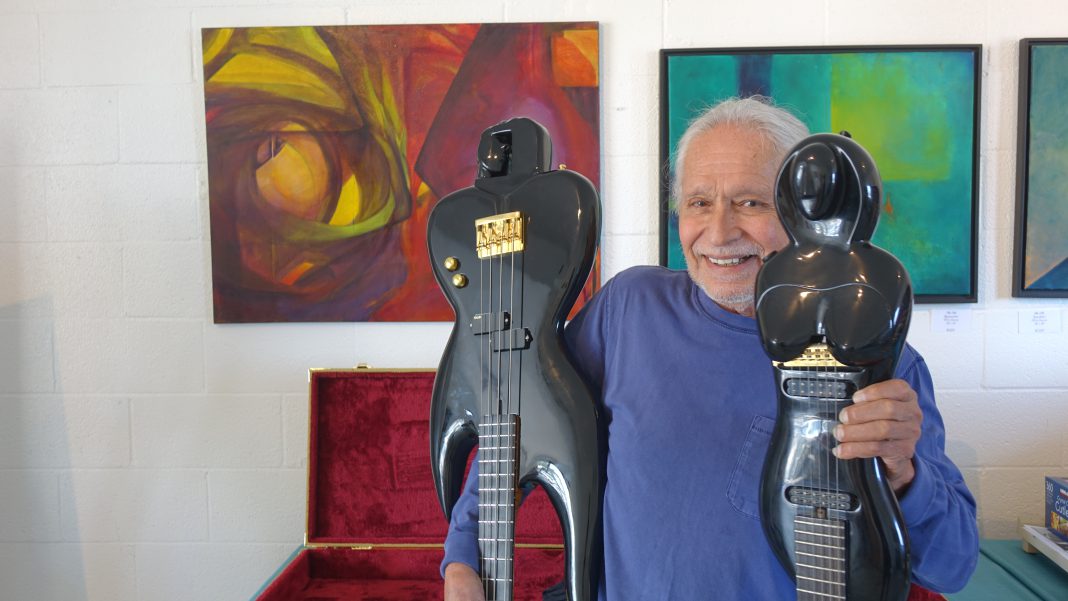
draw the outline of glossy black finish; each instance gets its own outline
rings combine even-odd
[[[894,601],[907,599],[909,588],[908,540],[899,507],[879,459],[838,461],[831,452],[838,411],[850,404],[852,391],[891,378],[905,340],[912,308],[912,285],[902,265],[890,254],[870,244],[880,213],[881,181],[871,156],[851,138],[830,134],[818,134],[805,139],[788,155],[777,180],[776,199],[778,212],[792,242],[765,262],[756,283],[756,317],[764,346],[771,359],[782,363],[796,358],[812,343],[826,343],[836,360],[848,368],[775,368],[779,386],[779,414],[762,476],[761,513],[765,533],[784,567],[794,576],[796,563],[794,517],[818,511],[787,499],[787,490],[798,486],[821,491],[838,490],[853,499],[847,509],[828,508],[820,513],[845,523],[847,534],[846,598],[855,601]],[[818,387],[834,382],[846,390],[837,399],[787,393],[787,380],[797,379]]]
[[[570,361],[562,336],[565,320],[590,272],[599,235],[600,205],[593,185],[577,172],[550,170],[551,143],[543,127],[527,119],[515,119],[486,130],[480,143],[479,176],[474,186],[446,196],[436,205],[429,219],[428,246],[435,276],[457,316],[437,373],[430,417],[432,466],[440,502],[448,517],[462,490],[466,459],[477,440],[479,420],[486,411],[487,398],[510,400],[503,412],[521,415],[518,470],[519,486],[528,492],[537,483],[545,489],[560,519],[565,539],[568,600],[581,601],[595,600],[601,565],[601,495],[603,487],[603,434],[594,395]],[[523,213],[526,230],[524,251],[490,259],[476,257],[474,220],[515,211]],[[487,348],[487,336],[472,333],[476,314],[509,311],[511,328],[526,328],[531,334],[527,349],[498,353]],[[452,284],[455,274],[464,274],[469,283],[460,289]],[[452,272],[444,266],[448,256],[459,260],[459,268]]]

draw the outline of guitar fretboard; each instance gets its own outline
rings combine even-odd
[[[846,581],[846,521],[812,516],[797,515],[794,520],[797,596],[798,601],[822,601],[847,599]]]
[[[517,477],[517,459],[519,415],[484,415],[480,423],[479,452],[479,542],[484,590],[487,601],[513,601],[514,524],[516,511]]]

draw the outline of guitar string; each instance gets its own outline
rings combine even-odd
[[[826,453],[823,447],[827,444],[826,429],[827,422],[824,417],[826,410],[825,397],[819,394],[821,378],[825,376],[824,362],[817,357],[816,374],[817,372],[816,401],[817,413],[820,417],[820,423],[817,460],[817,499],[821,499],[820,489],[827,488],[823,470],[823,464],[826,459]],[[814,581],[816,591],[821,595],[827,593],[823,581],[826,574],[827,562],[822,551],[816,552],[819,578]],[[821,513],[819,509],[819,501],[817,500],[813,518],[813,532],[820,532],[819,517]],[[810,536],[814,541],[822,541],[822,537]],[[814,549],[821,549],[819,546]]]
[[[493,462],[493,567],[493,597],[498,598],[501,572],[501,489],[504,488],[501,479],[501,462],[504,452],[501,436],[503,426],[501,411],[501,332],[499,326],[501,315],[501,297],[503,293],[503,284],[502,271],[505,263],[497,255],[492,258],[497,274],[497,301],[493,303],[493,333],[489,335],[498,339],[497,348],[493,350],[493,358],[489,360],[497,369],[497,373],[494,377],[493,404],[492,410],[493,416],[493,447],[497,460]]]
[[[487,600],[491,600],[492,582],[491,566],[492,558],[489,547],[490,529],[492,525],[492,505],[490,501],[492,482],[493,476],[492,470],[493,450],[490,444],[485,444],[481,454],[484,460],[482,476],[478,496],[482,541],[482,569],[483,591]],[[491,393],[492,377],[492,340],[487,335],[484,342],[478,343],[484,372],[483,376],[485,397],[481,407],[482,413],[481,442],[489,442]],[[481,284],[480,297],[489,297],[480,309],[484,322],[488,316],[487,307],[492,307],[492,279],[493,273],[492,266],[487,270],[485,258],[479,258],[478,262]],[[483,332],[487,324],[483,322]]]
[[[502,469],[506,460],[507,420],[508,416],[504,409],[505,395],[502,394],[502,372],[503,352],[509,345],[507,341],[507,331],[503,329],[503,276],[504,260],[503,255],[498,254],[498,291],[496,309],[496,320],[502,327],[497,328],[498,344],[496,359],[496,402],[497,408],[495,445],[498,454],[497,469],[497,483],[495,487],[495,510],[496,514],[494,544],[495,571],[494,576],[495,589],[499,587],[503,555],[502,550],[502,531],[508,513],[505,499],[507,484],[507,470]]]
[[[483,496],[486,487],[482,484],[489,479],[490,475],[487,470],[489,464],[487,455],[490,451],[481,444],[485,439],[487,433],[488,395],[489,377],[485,343],[480,339],[479,345],[481,378],[485,384],[480,384],[480,425],[479,429],[480,439],[480,445],[479,456],[481,460],[479,483],[479,529],[482,572],[482,580],[484,596],[489,600],[490,592],[488,577],[489,567],[486,545],[487,547],[488,512],[485,506],[486,500]],[[485,260],[480,257],[478,259],[480,269],[479,280],[479,292],[480,300],[479,309],[480,319],[486,319],[486,309],[485,294],[487,290],[485,274]],[[476,251],[477,249],[477,233],[476,235]]]
[[[835,539],[835,545],[836,555],[841,554],[841,561],[837,562],[836,567],[839,571],[835,572],[836,576],[835,581],[837,582],[841,581],[841,586],[838,587],[838,593],[844,595],[844,557],[845,530],[843,529],[840,533],[841,538]],[[830,460],[834,462],[835,473],[834,478],[835,498],[840,500],[841,496],[840,474],[839,470],[841,466],[841,461],[835,455],[830,455]],[[849,391],[849,386],[845,382],[845,378],[843,378],[843,395],[848,395]],[[838,441],[832,436],[831,442],[836,448],[838,445]],[[836,367],[836,372],[843,372],[844,376],[844,369]],[[835,414],[834,423],[837,424],[839,417]],[[837,409],[839,404],[836,403],[831,406]]]
[[[831,464],[834,460],[831,450],[834,444],[833,432],[835,420],[833,395],[826,392],[821,400],[825,406],[824,413],[828,417],[825,422],[828,427],[824,437],[826,447],[822,455],[827,460],[826,479],[827,494],[825,498],[824,521],[820,528],[822,534],[828,534],[831,530],[830,525],[831,521],[830,506],[832,504],[835,486],[832,481],[831,472]],[[832,584],[834,577],[834,553],[833,546],[828,546],[825,554],[826,558],[824,565],[826,569],[823,573],[822,591],[830,597],[834,593]],[[828,359],[825,371],[829,379],[836,371],[836,367],[832,362],[833,357],[830,353],[830,344],[827,345]],[[824,536],[820,540],[831,540]],[[833,390],[833,385],[828,387]],[[831,381],[826,382],[830,385]]]
[[[516,492],[512,489],[516,483],[516,477],[518,450],[518,434],[516,424],[511,418],[512,414],[520,415],[518,390],[515,395],[516,407],[512,407],[513,344],[509,344],[508,359],[508,406],[510,430],[511,434],[509,443],[510,453],[509,504],[508,518],[509,522],[506,532],[507,539],[508,567],[506,572],[509,579],[508,586],[511,591],[514,574],[514,546],[515,524],[517,516],[517,507],[515,506]],[[518,317],[515,312],[515,260],[516,250],[513,245],[510,262],[509,315]],[[511,320],[508,324],[509,330],[514,329]],[[515,323],[523,324],[521,317]]]

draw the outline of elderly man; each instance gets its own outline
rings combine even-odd
[[[759,522],[759,480],[776,413],[776,395],[771,363],[763,351],[754,319],[754,283],[763,258],[789,240],[775,212],[773,184],[784,154],[808,132],[794,116],[757,98],[723,102],[698,117],[679,141],[673,190],[687,274],[654,267],[633,267],[611,279],[566,330],[567,341],[579,367],[600,392],[609,425],[608,475],[604,503],[604,574],[600,592],[601,601],[774,600],[795,598],[795,585],[773,555]],[[900,503],[911,540],[911,570],[915,582],[938,592],[962,589],[976,564],[978,543],[974,502],[958,470],[944,454],[944,431],[926,364],[913,348],[905,347],[894,379],[859,390],[835,431],[839,458],[882,457]],[[444,563],[446,601],[482,599],[477,570],[477,491],[470,485],[454,511]]]

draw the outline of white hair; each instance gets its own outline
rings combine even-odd
[[[671,210],[677,210],[678,200],[681,195],[680,185],[683,165],[689,145],[696,137],[720,125],[728,124],[749,128],[761,134],[764,140],[771,145],[770,149],[777,160],[783,159],[789,150],[809,134],[808,128],[796,117],[785,109],[775,105],[771,99],[763,96],[756,95],[744,98],[729,98],[705,110],[691,121],[678,142],[675,153],[674,167],[671,179]]]

